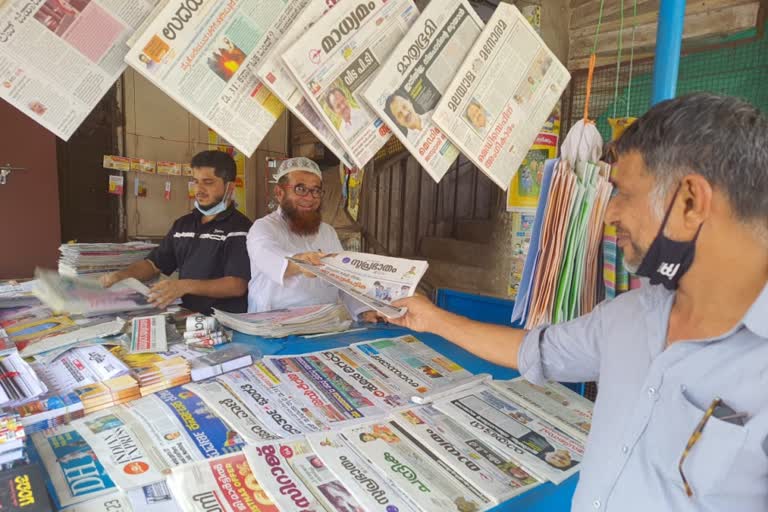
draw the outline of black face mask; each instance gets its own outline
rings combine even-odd
[[[663,233],[675,200],[680,188],[679,186],[665,215],[661,227],[643,259],[636,273],[638,276],[649,277],[651,285],[661,284],[669,290],[676,290],[680,279],[689,269],[693,262],[695,254],[695,245],[701,229],[700,225],[692,241],[674,241],[666,237]]]

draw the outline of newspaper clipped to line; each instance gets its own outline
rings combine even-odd
[[[391,302],[414,295],[419,282],[428,268],[427,261],[410,260],[356,252],[342,252],[322,258],[322,265],[316,265],[292,258],[287,258],[300,267],[312,273],[356,299],[389,318],[399,318],[405,314],[405,309],[392,306]]]
[[[301,37],[284,55],[284,62],[308,98],[334,133],[338,135],[342,145],[358,168],[363,167],[386,142],[392,132],[364,102],[361,91],[377,72],[381,64],[417,17],[419,12],[411,0],[361,0],[342,4],[327,13]]]
[[[310,0],[308,4],[292,22],[291,26],[285,31],[278,42],[256,71],[259,78],[306,127],[349,168],[356,167],[342,146],[338,138],[325,123],[316,109],[304,96],[296,81],[283,63],[282,57],[289,48],[326,12],[336,4],[338,0]]]
[[[380,72],[364,93],[365,99],[376,112],[392,129],[395,135],[437,183],[441,179],[458,156],[460,152],[431,120],[432,114],[472,45],[479,35],[484,25],[467,0],[446,0],[438,2],[431,2],[382,66]]]
[[[470,51],[436,109],[432,118],[456,146],[501,188],[505,191],[569,81],[570,75],[517,8],[509,4],[501,3]]]
[[[74,0],[67,2],[52,0],[10,0],[0,3],[0,81],[0,97],[63,140],[67,140],[119,77],[125,69],[123,58],[128,50],[126,42],[153,8],[153,2],[146,0],[124,0],[120,2],[101,0]]]
[[[136,41],[126,57],[126,62],[241,151],[250,156],[283,111],[283,106],[256,77],[254,69],[308,0],[299,0],[288,2],[261,2],[257,0],[194,0],[168,3]]]

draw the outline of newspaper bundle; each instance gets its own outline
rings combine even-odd
[[[279,512],[277,507],[264,492],[262,484],[255,478],[243,452],[221,456],[175,468],[171,472],[168,483],[182,510],[189,512],[207,512],[215,510],[222,512]]]
[[[284,62],[310,102],[339,139],[343,147],[357,167],[363,167],[386,142],[392,132],[364,102],[361,92],[379,70],[381,64],[417,17],[418,11],[411,0],[357,0],[343,3],[329,11],[304,33],[283,55]]]
[[[429,266],[426,261],[412,260],[355,252],[341,252],[324,258],[319,266],[289,257],[293,263],[315,275],[389,318],[398,318],[405,314],[405,309],[392,306],[393,301],[411,296],[415,293],[417,286]]]
[[[456,394],[435,402],[434,407],[458,421],[471,432],[476,432],[495,447],[521,463],[527,470],[540,479],[560,483],[577,472],[584,453],[584,444],[562,432],[549,423],[536,416],[530,411],[509,400],[502,394],[490,387],[482,385],[468,391]]]
[[[322,304],[289,308],[257,313],[231,313],[218,310],[214,310],[214,317],[223,325],[240,332],[252,335],[277,338],[296,335],[336,332],[348,329],[352,322],[348,312],[344,306],[339,304]]]
[[[283,106],[256,77],[254,70],[295,16],[305,4],[306,0],[286,2],[262,2],[258,0],[191,0],[182,2],[169,2],[136,40],[125,59],[127,63],[245,154],[250,156],[283,111]]]
[[[270,53],[262,62],[256,73],[262,81],[301,122],[328,148],[340,159],[345,166],[352,168],[354,164],[342,146],[338,138],[323,120],[317,109],[305,98],[293,77],[283,64],[282,56],[323,14],[338,3],[337,0],[310,0],[308,4],[292,22],[291,26],[285,31]]]
[[[380,512],[390,512],[394,510],[401,512],[418,512],[418,508],[405,493],[388,478],[378,473],[379,472],[355,452],[338,432],[307,434],[307,439],[315,452],[319,455],[326,467],[339,479],[344,482],[350,493],[362,506],[365,511]]]
[[[0,10],[0,84],[0,97],[64,140],[68,140],[125,69],[123,59],[127,51],[126,41],[150,12],[154,4],[152,0],[74,0],[66,2],[51,0],[8,0]]]
[[[390,127],[396,136],[436,182],[440,181],[459,154],[458,150],[431,120],[432,114],[469,50],[481,32],[484,24],[467,0],[431,1],[382,66],[376,78],[365,91],[364,96],[368,103]]]
[[[570,75],[515,6],[501,2],[464,60],[433,114],[432,119],[456,146],[501,188],[505,191],[569,81]]]
[[[594,403],[559,383],[550,382],[543,386],[532,384],[521,376],[512,380],[492,381],[491,385],[513,400],[541,417],[572,437],[585,443],[591,427]]]
[[[80,244],[74,243],[63,244],[59,247],[60,257],[58,263],[58,270],[61,275],[74,276],[83,276],[96,277],[111,272],[123,269],[136,262],[143,260],[157,245],[143,242],[129,242],[124,244],[114,243],[84,243]]]
[[[406,492],[422,511],[447,511],[484,510],[494,504],[492,500],[440,459],[429,448],[412,438],[394,421],[383,421],[347,428],[341,431],[342,437],[383,474]]]

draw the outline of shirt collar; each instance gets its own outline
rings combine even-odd
[[[743,319],[744,325],[753,332],[763,338],[768,338],[768,316],[765,311],[768,311],[768,283],[766,283],[755,301],[748,310]]]

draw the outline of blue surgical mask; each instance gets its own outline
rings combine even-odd
[[[228,206],[232,195],[231,191],[232,189],[227,184],[227,189],[221,201],[217,204],[208,209],[204,209],[196,199],[194,205],[197,210],[204,216],[212,216],[217,215],[222,212],[226,210]]]

